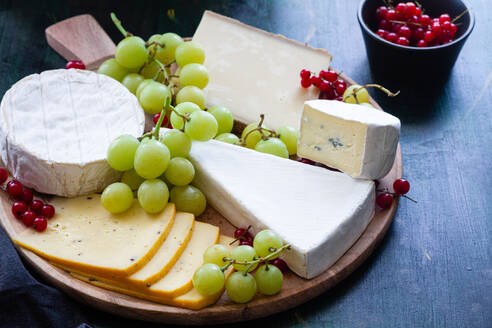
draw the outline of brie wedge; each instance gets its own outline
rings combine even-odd
[[[338,101],[322,100],[311,100],[305,102],[299,131],[300,135],[298,143],[298,156],[305,158],[339,169],[355,178],[372,179],[378,179],[384,177],[390,170],[394,162],[399,139],[400,125],[400,120],[389,114],[377,109],[354,104],[350,104]]]
[[[294,272],[305,278],[313,278],[327,269],[339,259],[354,243],[362,233],[373,216],[375,200],[374,183],[369,180],[355,180],[345,174],[274,156],[238,146],[213,140],[206,142],[194,141],[189,156],[195,167],[196,173],[194,184],[204,192],[210,204],[229,220],[234,226],[245,227],[251,224],[257,232],[263,229],[272,229],[280,235],[284,241],[292,246],[291,251],[285,251],[282,256]]]
[[[130,134],[137,137],[143,134],[145,120],[143,112],[135,96],[117,81],[104,75],[84,70],[60,69],[29,75],[13,85],[5,94],[0,105],[0,142],[1,162],[10,172],[12,176],[26,186],[43,193],[72,197],[101,191],[107,185],[118,180],[120,173],[114,170],[107,164],[106,157],[108,147],[112,140],[122,134]]]
[[[268,127],[276,129],[283,125],[297,127],[299,122],[304,101],[318,98],[319,89],[314,87],[305,89],[300,86],[299,72],[305,68],[315,72],[328,68],[331,61],[331,55],[325,50],[312,48],[302,43],[249,26],[238,21],[206,10],[192,39],[203,46],[206,54],[205,65],[210,73],[211,79],[205,90],[207,101],[207,107],[218,105],[227,107],[233,114],[235,119],[247,123],[258,122],[261,114],[265,114],[265,123]]]

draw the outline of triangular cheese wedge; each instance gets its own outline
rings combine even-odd
[[[214,295],[208,296],[203,295],[193,288],[186,293],[177,297],[171,298],[158,297],[154,295],[147,294],[144,292],[135,291],[130,289],[120,287],[75,273],[71,271],[71,275],[78,279],[85,281],[98,287],[122,293],[128,295],[144,299],[147,299],[159,303],[191,309],[197,310],[214,303],[219,299],[222,294],[223,290]],[[229,245],[234,239],[226,236],[220,236],[220,243],[229,247],[232,252],[233,246]],[[232,269],[228,269],[225,273],[227,277],[232,271]]]
[[[20,245],[55,263],[97,275],[109,277],[130,275],[144,266],[154,255],[166,238],[173,224],[175,216],[175,204],[169,203],[161,213],[153,214],[146,213],[136,200],[133,206],[126,212],[114,215],[105,210],[101,204],[100,195],[94,194],[70,199],[64,198],[54,198],[52,203],[57,210],[56,216],[49,220],[48,227],[44,232],[40,233],[32,229],[26,229],[13,240]]]
[[[210,204],[229,220],[235,226],[246,227],[251,224],[256,232],[267,228],[275,231],[293,248],[282,255],[292,270],[303,278],[313,278],[327,269],[339,259],[354,243],[365,229],[374,213],[375,196],[373,180],[356,180],[345,174],[263,153],[242,147],[213,140],[207,142],[194,142],[189,156],[195,167],[196,173],[194,184],[204,192]]]

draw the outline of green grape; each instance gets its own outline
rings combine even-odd
[[[224,133],[219,135],[218,135],[215,139],[219,141],[226,142],[226,143],[235,144],[239,143],[239,138],[235,135],[231,133]]]
[[[258,142],[262,139],[262,135],[259,131],[255,131],[250,133],[249,132],[252,130],[253,130],[258,127],[258,123],[251,123],[245,127],[242,133],[241,138],[244,139],[248,133],[249,134],[246,140],[246,147],[249,148],[254,149],[254,148]],[[268,136],[269,134],[270,136],[270,133],[266,131],[263,132]],[[261,127],[267,129],[267,126],[263,125]]]
[[[167,147],[159,141],[152,139],[140,145],[135,152],[134,167],[138,175],[146,179],[153,179],[162,175],[169,165],[170,157],[170,153]]]
[[[167,146],[170,152],[171,158],[178,157],[187,157],[191,149],[191,140],[186,134],[179,130],[175,129],[170,129],[166,131],[161,136],[159,140]]]
[[[136,92],[135,94],[137,98],[138,99],[143,89],[150,84],[150,83],[154,81],[151,79],[144,79],[139,85],[136,90]]]
[[[237,303],[244,303],[248,302],[253,299],[255,295],[257,290],[257,286],[256,282],[254,278],[251,274],[247,273],[246,275],[242,272],[235,272],[230,275],[226,282],[226,290],[228,295],[230,299]]]
[[[198,42],[192,41],[188,41],[180,44],[175,50],[175,58],[177,63],[179,67],[183,67],[188,64],[193,63],[203,64],[205,57],[205,52],[202,46]]]
[[[182,102],[175,106],[175,111],[182,115],[184,115],[187,113],[192,113],[201,110],[199,106],[192,102]],[[180,129],[183,127],[184,123],[184,118],[180,116],[179,116],[173,111],[170,116],[170,121],[174,129]]]
[[[256,251],[253,247],[246,245],[241,245],[237,247],[231,252],[231,258],[237,261],[243,262],[246,261],[252,261],[256,259],[257,257]],[[250,265],[242,264],[233,264],[233,267],[238,271],[245,271],[249,266]],[[249,272],[253,271],[257,266],[259,264],[255,264],[247,271]]]
[[[225,282],[225,277],[219,266],[215,264],[211,263],[206,263],[196,270],[192,280],[194,288],[196,288],[200,294],[205,295],[212,295],[216,294],[221,291],[224,286]]]
[[[217,134],[220,134],[227,133],[231,132],[233,127],[234,121],[232,114],[228,109],[222,106],[215,106],[209,109],[208,108],[208,112],[212,114],[216,119],[218,124],[218,130]]]
[[[292,127],[288,126],[282,126],[275,132],[279,135],[279,139],[287,146],[288,153],[289,155],[293,155],[297,153],[297,145],[298,133],[296,129]]]
[[[137,89],[138,87],[144,79],[145,78],[141,75],[136,73],[131,73],[127,75],[126,75],[122,81],[122,83],[131,93],[136,94]]]
[[[101,196],[101,202],[103,207],[108,211],[114,214],[120,213],[126,211],[132,206],[133,202],[133,192],[127,184],[119,182],[111,184],[105,188]]]
[[[204,263],[212,263],[217,265],[220,267],[224,266],[229,262],[227,262],[222,259],[226,258],[230,258],[230,254],[229,249],[225,246],[221,244],[216,244],[209,247],[208,247],[203,256]]]
[[[217,134],[218,126],[216,119],[213,115],[205,111],[196,111],[190,115],[190,119],[187,123],[185,127],[185,132],[191,139],[196,140],[203,141],[207,141],[213,138]]]
[[[161,112],[165,103],[166,98],[171,98],[171,93],[168,88],[168,87],[161,83],[154,81],[152,81],[145,86],[142,90],[138,98],[141,105],[145,112],[152,114],[156,114]]]
[[[159,60],[161,63],[166,64],[170,62],[175,59],[175,51],[178,46],[183,43],[183,39],[178,35],[174,33],[166,33],[162,35],[155,35],[150,38],[149,42],[155,41],[159,43],[164,45],[164,47],[158,46],[156,44],[156,49],[155,58]],[[151,38],[155,37],[155,39]]]
[[[136,36],[130,36],[120,41],[116,48],[115,57],[119,64],[124,67],[129,68],[138,68],[144,65],[148,58],[148,53],[145,45],[145,41],[141,38]]]
[[[128,74],[128,69],[122,66],[117,62],[115,58],[110,58],[103,62],[98,69],[97,73],[106,75],[120,82],[122,81],[124,77]]]
[[[121,181],[122,182],[126,184],[133,190],[137,190],[141,184],[145,179],[144,179],[138,175],[134,169],[130,169],[132,170],[125,171],[122,176]]]
[[[274,295],[278,293],[281,289],[283,284],[283,275],[281,271],[277,267],[273,265],[262,265],[255,273],[255,278],[257,285],[258,290],[261,294],[266,295]]]
[[[368,103],[369,101],[369,94],[366,88],[361,88],[361,86],[355,84],[348,87],[343,94],[343,96],[344,102],[349,103],[356,104],[358,99],[359,104],[360,103]],[[353,94],[355,89],[359,89],[356,93],[357,101],[355,98]]]
[[[203,90],[195,86],[186,86],[179,90],[179,91],[176,96],[176,103],[179,104],[185,102],[190,102],[194,103],[200,107],[200,109],[204,109],[205,107],[205,96]]]
[[[260,257],[265,257],[274,251],[270,251],[270,247],[276,250],[283,246],[283,242],[278,234],[271,230],[262,230],[254,237],[253,245],[257,255]],[[271,257],[271,259],[276,259],[279,255]]]
[[[193,179],[195,174],[195,170],[193,165],[188,159],[179,157],[172,158],[166,171],[165,172],[165,178],[175,186],[183,186],[189,184]]]
[[[206,199],[203,193],[197,188],[188,184],[187,186],[177,186],[173,187],[170,193],[170,197],[171,201],[176,205],[176,210],[187,212],[191,213],[197,216],[201,215],[205,210],[206,206]]]
[[[179,75],[180,82],[182,86],[192,85],[202,89],[206,87],[209,81],[209,74],[207,69],[201,64],[194,63],[190,63],[181,68]]]
[[[140,143],[136,137],[127,134],[125,134],[118,137],[112,141],[108,148],[107,155],[107,160],[109,165],[114,169],[120,171],[126,171],[132,169],[134,165],[134,161],[135,153],[140,144]]]
[[[371,103],[363,102],[358,105],[360,105],[365,106],[371,108],[375,108]]]
[[[144,78],[149,79],[153,79],[156,75],[160,68],[159,64],[154,61],[152,61],[144,65],[140,73]],[[156,81],[159,82],[163,82],[164,80],[164,74],[161,72],[157,77]]]
[[[278,156],[284,158],[288,158],[289,154],[286,146],[280,139],[276,138],[270,138],[266,140],[260,140],[256,145],[254,149],[260,152],[261,152]]]
[[[157,213],[163,210],[167,204],[169,200],[169,191],[167,186],[162,180],[158,179],[150,179],[143,182],[138,189],[137,197],[140,204],[145,211],[149,213]]]

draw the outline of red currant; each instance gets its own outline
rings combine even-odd
[[[412,35],[412,33],[409,27],[407,26],[403,26],[399,29],[398,34],[400,37],[404,37],[408,39],[410,39]]]
[[[388,8],[385,6],[381,6],[377,8],[376,12],[376,16],[378,20],[382,20],[385,19],[386,15],[388,11]]]
[[[424,38],[425,34],[425,30],[423,28],[419,27],[415,29],[413,33],[413,39],[416,40],[420,40]]]
[[[418,41],[417,46],[418,47],[427,47],[428,45],[426,41],[422,39]]]
[[[386,15],[386,20],[390,21],[392,20],[396,20],[400,17],[397,16],[399,16],[395,10],[391,9],[389,10],[388,11]]]
[[[417,7],[414,2],[407,2],[406,5],[406,12],[407,16],[411,16],[416,15],[416,11]]]
[[[33,200],[33,195],[32,191],[28,189],[24,189],[21,195],[20,194],[20,199],[25,202],[27,203],[25,204],[30,204]]]
[[[392,32],[397,33],[397,35],[400,29],[403,25],[401,24],[395,24],[394,26],[393,24],[392,31]]]
[[[52,218],[55,214],[55,210],[54,206],[50,205],[51,204],[47,204],[43,206],[41,210],[41,215],[46,217],[47,218]]]
[[[21,218],[22,214],[28,210],[27,204],[25,202],[21,201],[17,201],[15,202],[14,202],[11,209],[14,216],[19,219]]]
[[[317,76],[313,76],[309,79],[311,80],[311,84],[319,88],[320,84],[322,81],[323,80],[319,77]]]
[[[301,79],[301,86],[304,88],[308,88],[312,85],[311,84],[310,78],[305,78],[307,79]]]
[[[23,223],[27,226],[32,226],[34,221],[36,217],[36,213],[34,211],[28,210],[24,212],[21,217]]]
[[[283,259],[279,258],[277,258],[269,263],[275,266],[283,273],[285,273],[287,271],[288,267],[286,263]]]
[[[419,17],[419,23],[423,25],[423,26],[427,26],[430,25],[431,21],[431,19],[429,15],[424,14]]]
[[[378,25],[379,29],[387,30],[387,31],[391,30],[392,26],[392,23],[387,20],[381,20]]]
[[[384,39],[385,38],[387,33],[388,33],[387,31],[382,29],[378,29],[377,34],[379,36]]]
[[[240,241],[240,245],[244,245],[253,247],[253,241],[249,239],[247,240],[242,240]]]
[[[433,41],[435,37],[434,33],[431,31],[426,31],[424,35],[424,38],[425,42],[429,43]]]
[[[341,95],[337,97],[334,99],[338,101],[343,101],[343,96]]]
[[[400,17],[405,17],[407,14],[407,5],[404,3],[398,3],[395,8],[395,10],[398,14],[399,12]]]
[[[439,19],[439,23],[442,24],[445,22],[451,22],[451,18],[450,18],[449,14],[444,14],[440,15]]]
[[[329,71],[322,71],[323,73],[322,75],[320,71],[320,77],[321,77],[325,80],[329,82],[334,82],[338,79],[338,75],[335,71],[331,70],[327,70]]]
[[[7,192],[13,197],[18,197],[22,194],[23,190],[23,186],[22,185],[19,181],[15,180],[12,180],[7,183]]]
[[[34,229],[38,231],[39,232],[41,232],[45,230],[47,226],[47,220],[46,218],[42,216],[39,216],[34,219],[33,224]]]
[[[409,189],[410,189],[410,185],[408,181],[402,178],[401,178],[394,181],[393,188],[395,193],[398,194],[402,195],[408,193]]]
[[[33,200],[30,207],[31,207],[31,210],[38,214],[40,214],[42,209],[44,205],[42,201],[38,200]]]
[[[378,195],[376,199],[376,204],[382,209],[386,209],[390,207],[392,203],[393,199],[393,197],[388,193],[381,193],[383,194]]]
[[[332,88],[332,84],[330,82],[322,81],[319,86],[319,87],[322,92],[326,92],[326,93],[330,92],[330,91]]]
[[[422,13],[422,9],[418,7],[416,7],[415,11],[415,15],[418,16],[420,16]]]
[[[397,41],[398,37],[399,36],[395,33],[391,32],[387,34],[386,39],[388,41],[394,43]]]
[[[66,69],[74,68],[75,69],[82,69],[82,70],[86,69],[86,68],[85,64],[81,61],[75,60],[77,61],[68,61],[66,65]]]
[[[439,36],[442,32],[442,28],[440,24],[438,23],[433,23],[431,26],[431,31],[435,34],[433,35]]]
[[[407,38],[403,37],[400,37],[398,38],[396,43],[399,45],[408,46],[409,44],[409,40]]]
[[[301,69],[300,75],[301,79],[306,79],[310,77],[311,76],[311,72],[309,70],[305,69],[303,69],[302,71]]]
[[[234,238],[238,239],[240,238],[243,240],[252,240],[253,238],[249,231],[245,228],[237,228],[234,233]]]
[[[451,23],[449,27],[448,31],[452,39],[455,35],[457,31],[457,25],[456,25],[453,23]]]
[[[339,78],[335,84],[335,90],[338,95],[342,95],[345,91],[347,87],[347,83],[344,81],[340,79]]]
[[[7,180],[8,176],[8,172],[4,168],[0,168],[0,184],[2,184]]]
[[[154,115],[153,118],[154,125],[156,125],[158,122],[160,118],[160,113],[158,113]],[[163,119],[161,126],[161,127],[165,127],[167,125],[168,121],[168,119],[166,115]]]

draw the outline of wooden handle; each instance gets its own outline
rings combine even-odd
[[[75,16],[59,22],[46,28],[45,32],[48,44],[58,53],[67,60],[80,60],[85,64],[87,68],[92,70],[97,69],[102,62],[107,59],[114,56],[116,46],[92,15],[86,14]]]

